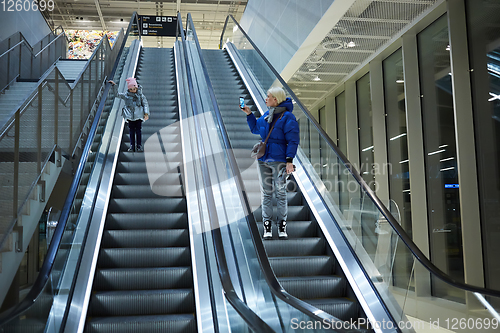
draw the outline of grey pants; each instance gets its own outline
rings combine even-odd
[[[288,211],[286,189],[286,183],[279,185],[276,181],[280,169],[286,167],[286,163],[280,162],[266,162],[258,161],[260,186],[261,192],[262,218],[263,221],[273,221],[273,207],[272,203],[273,191],[277,201],[277,222],[287,220],[287,213]]]

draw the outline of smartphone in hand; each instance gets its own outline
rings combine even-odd
[[[240,102],[239,100],[240,106],[240,107],[242,110],[245,106],[245,102],[244,97],[240,97]]]

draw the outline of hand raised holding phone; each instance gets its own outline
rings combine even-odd
[[[251,111],[249,107],[247,106],[245,106],[245,102],[243,97],[240,97],[240,105],[239,105],[243,112],[245,112],[248,116],[251,112]]]

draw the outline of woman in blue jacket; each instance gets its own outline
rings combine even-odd
[[[273,216],[272,197],[274,191],[277,199],[278,223],[278,234],[279,238],[287,238],[286,225],[288,206],[287,204],[285,175],[282,173],[291,174],[294,170],[293,162],[299,143],[299,127],[296,118],[292,113],[293,107],[292,99],[286,97],[284,90],[279,87],[273,87],[267,91],[266,105],[270,108],[258,120],[247,105],[242,109],[247,115],[247,121],[252,133],[259,134],[264,142],[273,124],[274,127],[268,140],[265,154],[258,161],[262,208],[262,219],[264,223],[264,232],[263,239],[272,239],[272,220]]]

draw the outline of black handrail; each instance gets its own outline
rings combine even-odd
[[[63,233],[67,223],[71,210],[72,205],[77,193],[80,182],[95,136],[102,112],[105,106],[107,95],[111,86],[108,82],[104,91],[92,125],[75,174],[56,228],[54,233],[41,269],[34,284],[24,299],[14,307],[0,314],[0,328],[8,322],[14,319],[20,315],[33,305],[38,297],[42,292],[49,278],[50,273],[53,267],[56,255],[62,240]],[[113,78],[118,66],[119,61],[132,26],[132,21],[137,18],[137,13],[134,12],[116,59],[114,66],[110,74],[110,78]]]
[[[201,62],[212,103],[217,119],[218,124],[221,129],[221,135],[223,139],[232,173],[237,180],[236,184],[243,207],[254,245],[257,252],[257,256],[263,271],[265,279],[271,290],[276,296],[286,303],[319,321],[327,320],[329,322],[336,322],[338,319],[323,311],[319,313],[317,308],[295,297],[284,290],[277,279],[273,271],[260,236],[255,218],[251,210],[243,180],[240,171],[233,153],[233,150],[218,105],[205,62],[201,54],[201,49],[195,30],[194,35]],[[192,18],[188,13],[188,20]],[[341,329],[337,332],[343,332]]]
[[[215,199],[211,190],[206,191],[208,212],[211,226],[211,230],[219,274],[224,292],[227,299],[250,328],[256,332],[275,332],[272,328],[258,316],[240,299],[235,290],[231,280],[225,254],[220,227],[218,224],[219,219],[217,215]],[[200,125],[197,115],[201,114],[196,106],[195,95],[192,76],[186,47],[184,45],[183,49],[186,62],[186,71],[191,103],[193,111],[193,117],[195,126],[197,130],[196,132],[197,147],[199,152],[202,171],[202,179],[204,184],[204,188],[208,189],[212,188],[208,169],[208,165],[201,135]],[[186,44],[184,33],[180,33],[183,38],[183,43]],[[190,18],[190,14],[188,14],[188,22]]]
[[[293,99],[302,110],[306,116],[329,146],[337,155],[340,160],[349,171],[378,209],[387,220],[396,233],[419,262],[431,273],[443,281],[457,288],[496,297],[500,297],[500,291],[471,285],[457,280],[445,273],[432,263],[418,247],[400,225],[381,201],[366,183],[359,173],[352,165],[347,158],[332,140],[294,93],[281,76],[263,54],[231,14],[227,16],[225,27],[230,17],[247,39],[255,50],[280,82]],[[225,29],[220,36],[222,41]]]

